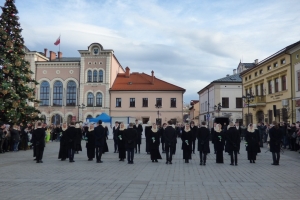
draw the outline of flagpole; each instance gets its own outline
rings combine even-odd
[[[60,51],[60,43],[62,42],[59,42],[59,53]],[[59,39],[61,39],[61,35],[60,33]],[[60,62],[60,58],[59,56],[59,60]]]

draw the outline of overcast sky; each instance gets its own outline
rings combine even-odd
[[[26,46],[33,51],[41,51],[45,48],[54,51],[58,51],[58,47],[53,44],[61,33],[61,50],[64,56],[79,57],[78,50],[85,50],[92,42],[97,42],[107,49],[112,49],[123,67],[129,66],[132,72],[144,72],[150,74],[153,69],[156,77],[187,89],[183,99],[187,103],[193,99],[199,99],[197,92],[212,81],[232,73],[241,59],[245,62],[252,62],[256,59],[261,60],[290,44],[300,40],[300,5],[299,0],[250,0],[246,1],[240,0],[193,0],[109,0],[15,0],[18,10]],[[5,0],[0,0],[0,6],[4,4]]]

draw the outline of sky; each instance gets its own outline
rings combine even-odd
[[[61,33],[61,49],[64,57],[80,57],[78,50],[86,50],[89,45],[94,42],[100,43],[106,49],[113,49],[116,56],[123,67],[128,66],[132,72],[142,72],[150,74],[153,69],[156,77],[186,89],[184,96],[184,103],[199,99],[197,92],[214,80],[224,77],[228,74],[232,74],[240,62],[252,62],[256,59],[261,60],[287,46],[300,40],[300,7],[299,0],[178,0],[62,0],[16,0],[16,4],[19,14],[25,45],[32,51],[42,51],[46,48],[53,51],[58,51],[58,47],[53,44]],[[4,5],[5,0],[0,0],[0,6]]]

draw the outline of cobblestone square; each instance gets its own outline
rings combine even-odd
[[[187,165],[182,158],[181,141],[178,140],[177,149],[172,165],[165,165],[165,155],[161,154],[164,158],[157,163],[151,163],[150,156],[145,153],[144,139],[140,154],[135,154],[134,165],[129,165],[125,162],[119,162],[118,154],[113,152],[113,141],[108,139],[109,152],[102,155],[104,163],[88,162],[85,148],[79,154],[75,154],[75,163],[58,160],[59,142],[47,143],[44,154],[43,164],[36,164],[33,159],[31,150],[14,153],[10,152],[0,155],[0,199],[71,199],[191,199],[289,199],[300,199],[300,192],[299,153],[287,151],[281,155],[280,166],[272,166],[271,152],[264,153],[267,149],[263,148],[257,159],[256,164],[250,164],[247,159],[247,155],[242,142],[238,166],[230,166],[230,157],[224,153],[224,164],[216,164],[214,153],[208,154],[207,166],[199,166],[199,154],[193,154],[193,160]],[[82,142],[82,147],[85,147],[85,142]]]

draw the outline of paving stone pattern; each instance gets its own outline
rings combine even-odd
[[[72,199],[145,199],[257,199],[300,199],[300,154],[288,151],[281,155],[280,166],[272,166],[271,153],[264,148],[257,158],[256,164],[249,164],[243,143],[241,147],[238,166],[230,166],[230,157],[224,153],[224,164],[216,164],[214,153],[208,154],[207,166],[199,166],[199,154],[192,155],[193,160],[187,165],[182,158],[181,141],[177,143],[177,150],[173,160],[173,165],[165,165],[165,154],[158,164],[150,162],[150,156],[145,153],[144,139],[141,154],[135,154],[134,164],[130,165],[125,162],[119,162],[118,155],[112,151],[113,141],[108,139],[109,152],[103,155],[104,163],[88,162],[85,149],[79,154],[75,154],[75,163],[57,160],[59,146],[59,142],[48,143],[45,149],[43,164],[37,164],[33,161],[32,150],[0,154],[0,199],[45,199],[49,200]],[[86,142],[82,142],[84,148]]]

